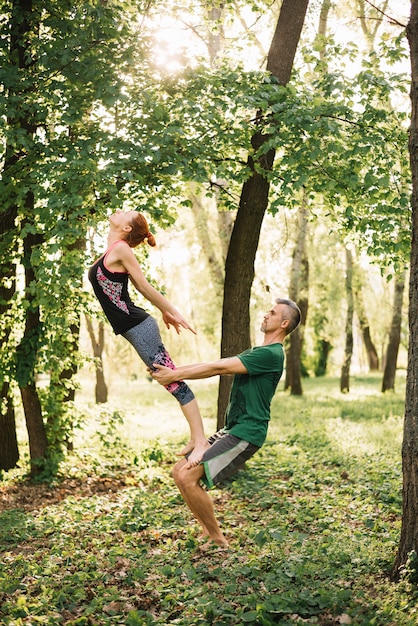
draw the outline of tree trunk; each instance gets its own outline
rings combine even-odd
[[[327,32],[328,20],[329,13],[332,5],[332,0],[322,0],[321,8],[320,12],[318,28],[318,36],[325,37]],[[321,60],[325,60],[325,49],[323,48],[320,52],[320,56]]]
[[[41,413],[41,407],[36,388],[34,383],[29,383],[20,389],[23,404],[25,412],[26,424],[28,433],[30,454],[31,472],[32,477],[37,475],[41,470],[46,457],[48,447],[45,429]]]
[[[331,343],[329,341],[322,339],[318,339],[316,343],[317,347],[316,351],[318,355],[317,362],[315,368],[315,376],[318,377],[325,376],[327,371],[327,367],[328,357],[332,347]]]
[[[64,351],[68,365],[58,372],[54,372],[51,376],[51,385],[56,385],[63,390],[62,402],[67,402],[74,401],[75,397],[75,387],[67,384],[67,381],[71,381],[78,371],[77,358],[80,334],[80,317],[78,316],[76,321],[69,326],[69,331],[63,340],[64,346]],[[86,247],[86,237],[80,237],[64,248],[61,260],[61,264],[66,265],[66,255],[72,256],[73,251],[84,251]],[[82,281],[80,276],[72,276],[72,288],[81,290],[82,286]],[[67,217],[68,221],[71,221],[71,212]]]
[[[247,163],[251,174],[243,186],[236,218],[232,232],[225,267],[225,276],[222,323],[221,357],[227,357],[238,353],[250,346],[250,321],[249,304],[254,272],[254,264],[262,222],[268,203],[269,181],[261,172],[271,170],[275,155],[275,150],[270,150],[256,162],[250,154]],[[267,69],[283,85],[288,83],[309,0],[283,0],[278,21],[267,59]],[[231,377],[221,377],[219,384],[217,423],[218,428],[222,427],[229,396],[231,381]],[[269,137],[257,131],[252,138],[252,145],[255,152]]]
[[[396,277],[395,282],[394,289],[393,312],[389,340],[386,353],[385,365],[382,383],[382,392],[395,389],[395,381],[398,353],[401,335],[403,298],[405,283],[405,272],[400,276]]]
[[[8,383],[3,383],[2,398],[5,399],[5,405],[0,416],[0,470],[4,470],[6,471],[16,467],[19,457],[19,453],[16,432],[14,408],[9,392],[9,388],[5,389],[5,385],[9,386]]]
[[[220,237],[222,259],[223,261],[223,265],[225,265],[227,255],[232,231],[235,219],[235,214],[232,210],[224,211],[220,210],[222,211],[218,211],[218,225]]]
[[[90,317],[86,316],[87,327],[91,342],[95,359],[96,384],[95,389],[95,399],[97,404],[102,403],[106,403],[108,399],[108,389],[105,381],[103,365],[103,358],[102,358],[104,347],[104,325],[103,321],[99,321],[98,336],[97,341],[96,338],[92,322]]]
[[[411,121],[409,131],[409,148],[412,179],[412,239],[410,263],[409,302],[409,343],[404,428],[402,451],[403,485],[402,522],[400,540],[397,554],[392,571],[392,578],[397,579],[412,552],[418,554],[418,0],[411,0],[411,16],[406,30],[410,48],[411,68]],[[417,575],[416,560],[414,566],[416,581]]]
[[[301,378],[301,357],[305,324],[307,318],[309,299],[308,301],[309,279],[309,263],[306,250],[306,241],[308,230],[308,208],[305,198],[303,198],[298,212],[298,228],[295,248],[293,253],[289,289],[289,297],[294,301],[298,303],[302,316],[302,320],[300,326],[290,335],[289,342],[289,346],[286,352],[286,377],[285,388],[290,388],[291,394],[301,396],[303,392]]]
[[[379,358],[374,344],[371,337],[370,328],[366,313],[362,290],[363,282],[361,274],[362,270],[357,264],[353,266],[353,277],[355,301],[355,308],[359,322],[364,344],[368,359],[369,371],[379,371]]]
[[[3,320],[3,330],[0,340],[2,344],[7,347],[12,330],[12,321],[4,317],[13,299],[16,289],[16,266],[12,259],[16,258],[17,244],[15,221],[17,216],[17,206],[13,205],[0,214],[0,315]],[[0,404],[0,469],[6,471],[15,467],[19,459],[19,453],[16,432],[14,403],[9,381],[11,376],[6,371],[10,365],[10,359],[8,354],[7,362],[2,363],[0,378],[1,391]],[[6,159],[3,173],[7,179],[8,159]]]
[[[208,230],[208,215],[199,197],[191,190],[188,192],[192,202],[192,211],[196,227],[196,232],[203,252],[207,260],[210,274],[217,299],[220,301],[224,282],[223,267],[219,260]]]
[[[29,441],[31,469],[31,475],[34,476],[41,471],[42,460],[46,459],[48,446],[45,428],[42,415],[42,411],[35,383],[36,365],[40,340],[42,335],[42,327],[39,307],[32,292],[32,286],[36,280],[33,268],[31,264],[31,255],[33,248],[41,243],[42,235],[28,231],[23,240],[23,262],[25,273],[25,299],[28,304],[25,310],[25,324],[24,333],[16,352],[17,371],[16,375],[20,390],[28,433]],[[33,214],[34,202],[32,193],[28,192],[26,198],[26,207],[27,215]],[[26,225],[25,219],[22,226]]]
[[[340,386],[341,392],[348,393],[350,388],[350,371],[353,348],[353,321],[354,307],[352,283],[353,266],[351,253],[346,247],[346,284],[347,306],[346,329],[346,339],[344,360],[341,373]]]
[[[12,321],[4,317],[11,303],[16,290],[16,264],[11,260],[15,258],[16,248],[15,221],[17,214],[16,205],[0,213],[0,315],[3,319],[3,330],[0,340],[3,346],[7,346],[12,329]],[[10,376],[6,371],[10,365],[9,355],[6,363],[2,363],[0,378],[1,391],[0,406],[0,469],[7,470],[14,468],[19,460],[19,453],[16,433],[14,404],[10,386]],[[4,172],[7,168],[7,163],[5,163]]]

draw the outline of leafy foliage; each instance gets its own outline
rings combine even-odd
[[[131,446],[131,433],[121,422],[123,414],[106,411],[91,413],[85,426],[98,434],[79,447],[79,457],[69,457],[64,473],[69,477],[53,485],[34,487],[30,498],[24,484],[16,485],[14,505],[12,484],[0,491],[4,509],[0,515],[1,573],[1,623],[7,625],[40,622],[50,624],[210,624],[286,625],[297,624],[371,624],[408,626],[416,619],[416,585],[406,577],[396,586],[381,575],[391,567],[399,532],[401,501],[401,467],[394,440],[400,442],[403,394],[380,395],[378,380],[371,378],[355,380],[356,398],[338,395],[338,381],[306,382],[306,395],[299,399],[280,392],[275,399],[269,440],[236,479],[213,491],[214,505],[232,546],[229,552],[200,551],[196,527],[169,476],[175,448],[173,442],[143,441],[139,452]]]
[[[339,230],[359,242],[382,263],[403,265],[409,245],[409,180],[406,171],[406,135],[404,114],[390,106],[390,99],[403,94],[406,78],[381,67],[381,58],[400,58],[402,45],[383,40],[381,53],[368,55],[358,72],[349,80],[340,66],[359,63],[360,54],[354,46],[346,49],[327,43],[328,54],[335,59],[335,68],[322,62],[318,44],[307,52],[289,88],[284,88],[263,71],[248,71],[228,53],[211,66],[210,58],[195,59],[171,76],[157,70],[153,57],[154,16],[166,10],[160,3],[88,1],[76,6],[69,2],[36,3],[24,14],[18,14],[18,4],[2,3],[0,56],[3,88],[0,95],[2,177],[0,183],[0,220],[12,212],[12,219],[0,242],[0,273],[7,288],[0,328],[0,382],[22,385],[47,375],[50,385],[39,391],[51,454],[59,458],[72,432],[72,406],[66,404],[76,386],[72,376],[82,360],[77,343],[79,316],[88,306],[88,296],[82,289],[83,272],[93,253],[85,244],[87,230],[103,222],[111,209],[123,206],[147,211],[153,224],[172,225],[181,206],[190,202],[184,187],[191,181],[201,184],[210,196],[216,189],[221,209],[236,208],[239,189],[248,176],[247,155],[258,157],[249,141],[256,130],[268,137],[260,151],[275,147],[277,158],[271,176],[272,212],[297,205],[302,188],[308,195],[314,218],[321,210],[331,214]],[[27,20],[30,27],[22,40],[22,58],[10,47],[13,33]],[[22,264],[31,272],[24,289],[19,282],[15,293],[12,288]],[[205,37],[219,26],[209,21],[204,4],[197,13],[203,20]],[[32,314],[40,316],[37,326],[25,337],[25,318]],[[253,13],[265,8],[263,1],[251,4]],[[227,11],[233,13],[237,3],[226,3]],[[177,16],[180,8],[174,1],[173,11]]]

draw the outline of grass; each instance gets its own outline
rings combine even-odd
[[[268,442],[235,479],[211,492],[219,518],[232,546],[230,552],[200,552],[197,527],[171,481],[170,470],[177,449],[188,434],[183,417],[164,391],[144,381],[134,383],[121,399],[100,408],[89,405],[87,395],[79,399],[85,416],[83,431],[76,436],[76,453],[67,459],[61,480],[51,486],[31,486],[26,499],[20,499],[28,487],[16,471],[7,476],[2,488],[4,508],[0,515],[0,623],[10,626],[27,624],[146,625],[303,625],[407,626],[418,623],[417,590],[406,578],[394,585],[387,576],[394,559],[400,532],[401,492],[401,452],[403,392],[381,395],[377,376],[353,379],[350,395],[339,394],[337,379],[305,380],[303,397],[295,398],[280,390],[274,400]],[[203,381],[193,385],[201,405],[207,432],[213,431],[216,390],[215,381]]]

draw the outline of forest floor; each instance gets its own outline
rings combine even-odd
[[[381,395],[376,375],[353,379],[350,394],[339,394],[337,379],[304,380],[304,397],[295,398],[280,390],[274,400],[268,441],[233,480],[211,491],[217,515],[230,542],[229,551],[202,550],[198,529],[169,476],[176,452],[188,432],[183,419],[164,390],[149,394],[149,383],[135,382],[133,393],[99,408],[82,399],[83,425],[75,438],[75,451],[64,461],[58,478],[47,484],[31,484],[25,477],[25,454],[20,469],[5,474],[0,485],[0,625],[17,626],[26,624],[75,625],[224,625],[297,626],[302,625],[411,626],[418,623],[418,588],[406,571],[396,585],[389,578],[399,539],[401,516],[401,445],[404,404],[404,379],[399,384],[400,392]],[[202,406],[207,433],[212,432],[216,385],[203,381],[195,390]]]

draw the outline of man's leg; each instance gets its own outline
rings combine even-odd
[[[204,469],[203,465],[199,465],[192,467],[188,467],[187,460],[183,459],[175,465],[173,472],[173,477],[185,501],[189,508],[201,525],[204,533],[209,537],[209,539],[220,546],[228,546],[227,541],[221,530],[215,517],[213,504],[211,499],[206,491],[202,486],[200,481],[204,474]]]

